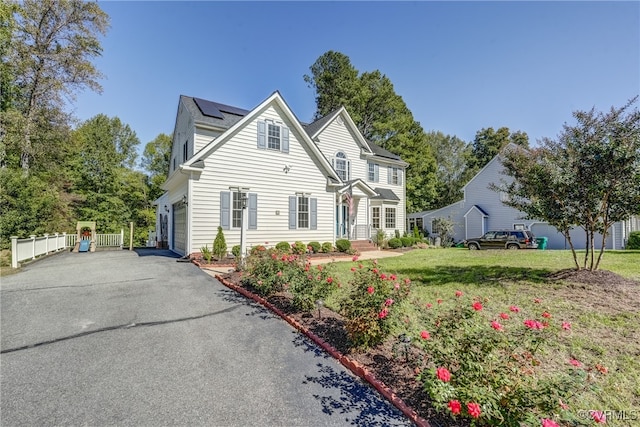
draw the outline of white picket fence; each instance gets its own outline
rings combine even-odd
[[[39,237],[31,234],[30,238],[20,239],[16,236],[11,236],[12,246],[12,267],[17,269],[20,261],[31,259],[35,259],[39,256],[51,254],[74,246],[77,239],[77,234],[57,233],[53,234],[45,234]],[[120,234],[96,234],[96,247],[118,247],[122,250],[124,238],[124,233],[122,229]]]

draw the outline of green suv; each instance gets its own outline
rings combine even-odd
[[[538,246],[536,239],[532,232],[527,230],[499,230],[497,231],[490,231],[486,233],[481,237],[477,238],[468,239],[464,241],[464,245],[470,250],[491,249],[536,249]]]

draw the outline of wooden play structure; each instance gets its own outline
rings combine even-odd
[[[77,234],[76,241],[72,252],[95,252],[96,244],[96,222],[90,221],[78,221],[76,226],[76,230]]]

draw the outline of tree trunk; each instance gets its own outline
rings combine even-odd
[[[587,263],[589,254],[590,242],[590,236],[589,231],[585,228],[586,243],[585,246],[585,253],[583,263],[583,268],[587,269]]]
[[[601,249],[598,256],[595,266],[593,270],[598,270],[599,266],[605,250],[606,240],[608,228],[606,226],[605,231],[602,235],[602,240]]]
[[[568,231],[565,233],[563,233],[569,244],[572,254],[576,269],[576,270],[580,270],[581,268],[577,258],[577,254],[575,250],[574,246],[571,240],[570,234]]]
[[[590,261],[589,270],[593,271],[594,270],[595,258],[594,260],[595,254],[595,235],[594,237],[595,231],[594,233],[593,228],[590,232],[590,242],[591,246],[590,255]]]

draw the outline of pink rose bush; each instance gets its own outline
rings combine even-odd
[[[589,369],[583,362],[570,357],[566,370],[552,375],[544,370],[542,354],[547,353],[546,346],[558,342],[570,329],[565,322],[553,320],[562,317],[548,310],[535,310],[535,305],[543,303],[539,300],[525,307],[495,305],[485,298],[464,295],[460,290],[446,299],[439,299],[437,305],[422,306],[418,327],[429,330],[429,339],[416,339],[415,343],[423,348],[428,369],[422,369],[418,376],[435,407],[453,416],[474,420],[475,425],[529,425],[534,419],[543,426],[553,427],[576,418],[571,402],[576,401],[585,389],[585,382],[595,383],[597,375],[607,373],[601,364]]]
[[[348,292],[340,302],[341,310],[346,319],[345,326],[348,336],[354,346],[365,348],[381,343],[389,334],[391,330],[391,325],[394,320],[394,314],[399,311],[399,307],[408,297],[410,288],[409,281],[400,279],[394,274],[390,274],[382,271],[375,260],[362,268],[351,269],[351,278],[347,286]]]

